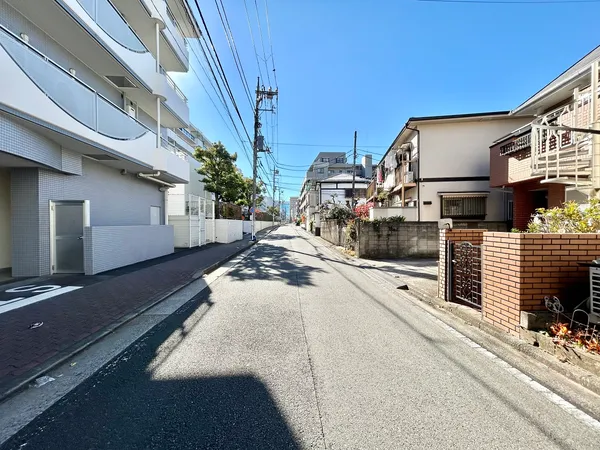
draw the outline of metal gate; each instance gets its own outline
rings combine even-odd
[[[447,273],[446,280],[446,298],[452,301],[464,302],[474,307],[481,308],[482,302],[482,270],[481,249],[481,245],[474,245],[469,242],[463,242],[457,243],[447,240],[446,259],[447,264],[446,269]]]
[[[199,213],[199,245],[201,246],[206,244],[206,217],[205,213]]]

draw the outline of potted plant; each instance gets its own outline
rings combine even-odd
[[[381,207],[383,203],[387,200],[388,196],[388,193],[382,190],[378,192],[377,196],[378,206]]]

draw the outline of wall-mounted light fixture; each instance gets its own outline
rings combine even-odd
[[[69,68],[69,73],[73,76],[75,77],[77,72],[76,71],[74,68]]]
[[[20,33],[20,37],[24,42],[29,43],[29,37],[28,35],[24,33]]]

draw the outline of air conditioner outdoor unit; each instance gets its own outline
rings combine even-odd
[[[590,321],[598,323],[600,322],[600,267],[589,267],[590,281]]]
[[[414,172],[406,172],[405,175],[405,183],[413,183],[414,181]]]

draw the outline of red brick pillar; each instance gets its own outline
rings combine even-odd
[[[529,184],[521,184],[513,186],[513,227],[522,230],[526,230],[532,214],[534,212],[533,197],[528,188]]]

